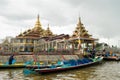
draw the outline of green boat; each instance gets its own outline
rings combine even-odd
[[[25,64],[21,63],[17,63],[9,65],[10,64],[6,64],[0,63],[0,69],[4,69],[17,68],[24,68],[25,66]]]

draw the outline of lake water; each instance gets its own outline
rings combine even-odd
[[[80,69],[77,69],[68,71],[55,73],[51,74],[43,75],[38,74],[24,75],[23,73],[23,69],[0,69],[0,80],[120,80],[120,64],[119,62],[111,61],[103,61],[102,64],[95,65]]]

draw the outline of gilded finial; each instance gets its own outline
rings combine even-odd
[[[48,25],[48,31],[49,29],[49,23]]]
[[[39,15],[38,13],[37,20],[38,22],[39,20]]]
[[[41,24],[39,19],[39,15],[38,13],[37,20],[35,26],[36,27],[41,27]]]
[[[79,19],[78,24],[81,24],[81,17],[79,15]]]

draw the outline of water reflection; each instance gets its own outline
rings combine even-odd
[[[0,80],[17,80],[15,79],[20,80],[108,80],[106,79],[113,80],[119,80],[120,78],[120,69],[119,71],[120,63],[118,62],[104,62],[101,64],[93,66],[80,69],[72,70],[63,72],[44,75],[36,74],[27,75],[27,76],[23,74],[23,69],[7,69],[9,70],[3,69],[4,70],[0,69]]]
[[[0,70],[0,77],[1,75],[0,80],[17,80],[15,79],[20,80],[26,79],[25,78],[25,77],[22,72],[22,69],[4,69]]]
[[[90,75],[92,75],[94,73],[95,69],[96,68],[89,67],[89,69],[87,68],[85,68],[73,70],[62,72],[58,73],[60,72],[56,73],[55,73],[47,75],[37,75],[34,77],[33,75],[33,79],[36,80],[88,80]],[[31,76],[30,74],[29,76]]]
[[[14,74],[12,70],[9,70],[7,76],[8,74],[9,79],[10,79],[14,78]]]
[[[109,62],[104,62],[103,66],[100,67],[99,65],[98,68],[96,68],[94,73],[92,73],[97,75],[93,78],[92,77],[88,79],[91,80],[97,80],[95,79],[99,80],[103,79],[101,80],[120,80],[120,78],[119,74],[120,76],[119,71],[119,66],[120,66],[119,62],[116,62],[113,61]]]

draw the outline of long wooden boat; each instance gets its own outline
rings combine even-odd
[[[103,57],[104,60],[113,61],[120,61],[120,57],[110,56],[108,57]]]
[[[34,69],[41,68],[39,69],[44,68],[50,68],[52,66],[50,65],[26,65],[25,67],[29,69]],[[54,65],[57,67],[58,67],[62,66],[59,64]]]
[[[86,67],[91,65],[100,63],[101,62],[103,58],[102,57],[97,60],[93,62],[86,63],[73,66],[69,66],[63,65],[58,67],[52,68],[48,68],[38,69],[34,69],[35,72],[42,74],[55,72],[62,71],[75,69],[83,67]]]
[[[4,69],[17,68],[24,68],[26,66],[23,64],[14,64],[10,65],[6,64],[0,64],[0,69]]]

